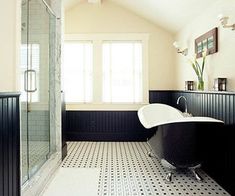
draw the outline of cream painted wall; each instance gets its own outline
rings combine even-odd
[[[174,63],[175,51],[172,46],[173,40],[173,35],[167,31],[125,9],[113,3],[104,0],[102,4],[98,5],[85,3],[81,3],[69,10],[65,11],[65,34],[88,33],[148,33],[149,35],[149,89],[153,90],[158,89],[173,89],[175,84],[174,77],[175,70],[174,69]]]
[[[219,44],[218,53],[213,54],[207,57],[206,68],[205,80],[205,84],[206,90],[213,90],[213,86],[214,78],[220,77],[224,77],[228,78],[228,91],[235,91],[235,40],[235,32],[230,29],[225,29],[220,26],[217,16],[221,13],[225,15],[230,17],[229,23],[235,23],[235,0],[218,0],[204,12],[193,21],[180,31],[176,36],[176,40],[180,41],[183,46],[187,46],[189,49],[189,57],[194,55],[194,40],[199,36],[210,30],[215,27],[219,26],[218,31],[218,46]],[[196,80],[196,76],[191,66],[186,59],[186,58],[178,54],[176,58],[176,72],[177,80],[176,89],[184,89],[184,80]]]
[[[20,7],[21,1],[9,0],[0,0],[0,37],[0,92],[7,91],[15,91],[19,89],[17,78],[17,66],[19,62],[19,58],[20,36]]]

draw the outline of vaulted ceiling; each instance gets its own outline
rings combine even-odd
[[[133,12],[138,15],[139,15],[148,20],[174,33],[180,30],[184,26],[191,21],[210,6],[217,1],[215,0],[101,0],[103,1],[110,1],[115,3]],[[64,0],[65,9],[69,9],[81,2],[86,0]]]

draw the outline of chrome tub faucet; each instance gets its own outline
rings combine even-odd
[[[179,103],[181,98],[183,98],[185,101],[185,113],[188,113],[187,106],[187,100],[185,96],[180,96],[179,98],[178,96],[177,102],[177,106]]]

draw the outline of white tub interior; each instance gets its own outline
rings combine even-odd
[[[138,116],[140,121],[144,127],[148,129],[157,126],[171,123],[188,122],[212,122],[223,123],[223,121],[219,120],[209,117],[200,117],[186,116],[179,110],[175,108],[165,104],[153,103],[155,104],[151,104],[141,107],[138,111]]]

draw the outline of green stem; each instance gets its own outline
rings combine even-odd
[[[198,76],[198,90],[204,90],[204,82],[202,77]]]

